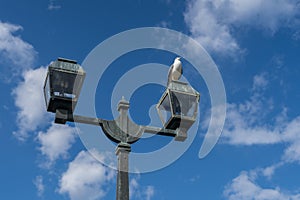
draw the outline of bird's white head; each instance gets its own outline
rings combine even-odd
[[[175,60],[179,60],[180,62],[181,57],[176,57]]]

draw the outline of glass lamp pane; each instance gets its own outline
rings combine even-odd
[[[72,113],[76,105],[80,92],[85,76],[84,70],[74,61],[69,60],[65,59],[58,59],[58,61],[52,62],[48,68],[48,74],[45,82],[44,89],[44,93],[46,101],[47,107],[47,111],[55,113],[57,109],[65,110]]]
[[[172,117],[171,112],[164,110],[160,110],[161,118],[161,119],[164,125],[167,121],[169,121],[171,117]]]
[[[50,83],[49,74],[47,74],[47,75],[44,87],[44,96],[47,107],[48,106],[51,94],[50,93]]]
[[[77,91],[75,90],[73,90],[75,85],[76,76],[77,76],[76,74],[63,72],[58,70],[54,70],[53,69],[51,78],[52,88],[55,96],[57,96],[69,98],[75,98],[76,96]]]
[[[161,105],[160,105],[162,109],[169,111],[171,111],[169,95],[167,94],[162,101]]]
[[[197,112],[197,96],[179,92],[171,92],[172,100],[173,111],[174,115],[179,115],[189,117],[194,117],[196,112]]]
[[[159,104],[158,109],[159,115],[163,124],[165,124],[172,116],[172,112],[170,104],[170,100],[169,95],[166,95],[163,100],[162,99],[160,106]]]

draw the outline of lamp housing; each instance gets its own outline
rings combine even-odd
[[[198,106],[200,98],[200,94],[188,84],[183,82],[177,81],[172,80],[166,89],[159,101],[156,107],[160,118],[164,126],[164,128],[169,129],[175,130],[179,128],[186,130],[190,128],[195,121],[197,116],[198,110]]]
[[[44,96],[46,104],[47,110],[48,112],[52,112],[56,113],[57,110],[63,110],[68,113],[72,114],[74,110],[77,103],[78,99],[84,80],[85,76],[85,72],[83,69],[76,61],[62,58],[58,58],[57,60],[53,62],[48,66],[48,70],[46,78],[44,85]]]

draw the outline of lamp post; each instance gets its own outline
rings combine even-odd
[[[131,121],[128,116],[129,102],[122,98],[118,104],[119,117],[114,120],[108,120],[77,115],[73,114],[80,92],[85,77],[85,73],[82,67],[73,60],[59,58],[50,64],[44,86],[44,93],[47,109],[47,111],[55,113],[55,123],[64,124],[68,121],[100,126],[107,137],[112,141],[117,143],[116,152],[118,160],[116,200],[129,200],[129,185],[128,170],[129,154],[131,150],[131,145],[140,139],[143,133],[147,132],[153,134],[174,137],[176,141],[184,141],[187,137],[187,132],[196,119],[200,94],[186,83],[178,81],[173,81],[169,84],[156,107],[163,124],[162,128],[158,127],[138,125]]]

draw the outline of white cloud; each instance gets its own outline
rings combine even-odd
[[[46,75],[46,68],[42,67],[36,69],[31,69],[23,73],[23,78],[24,80],[18,84],[18,85],[13,91],[13,95],[15,99],[15,104],[19,109],[17,116],[17,125],[19,129],[18,131],[14,132],[14,134],[17,138],[21,140],[25,140],[28,136],[28,132],[35,131],[37,127],[40,127],[49,122],[48,121],[49,114],[47,114],[45,106],[45,102],[43,94],[43,86]]]
[[[242,171],[239,176],[233,179],[226,187],[224,191],[224,196],[229,200],[284,200],[288,199],[293,200],[299,200],[300,198],[300,194],[292,194],[283,192],[279,187],[271,188],[264,188],[262,187],[256,182],[259,175],[260,175],[259,171],[249,171],[251,172]]]
[[[43,195],[45,188],[43,181],[43,177],[41,176],[37,176],[35,180],[34,179],[34,184],[36,187],[38,196],[40,197],[43,196]]]
[[[230,32],[230,28],[227,24],[219,22],[216,12],[212,8],[210,1],[204,1],[198,0],[196,1],[192,1],[188,6],[187,11],[185,14],[185,20],[191,32],[193,37],[210,52],[215,52],[223,54],[224,53],[231,55],[236,52],[240,50],[240,48],[237,42]]]
[[[297,31],[293,34],[292,39],[296,41],[300,40],[300,31],[299,30]]]
[[[289,162],[296,162],[300,163],[300,116],[288,121],[286,118],[279,123],[260,125],[255,125],[254,120],[260,121],[262,119],[257,116],[257,113],[244,112],[238,109],[238,105],[232,104],[227,107],[227,122],[223,131],[222,140],[224,142],[233,145],[259,145],[276,144],[280,143],[282,144],[286,144],[286,148],[282,157],[282,161]],[[263,114],[264,110],[260,109],[256,112]],[[278,119],[281,115],[275,117],[277,123]]]
[[[53,123],[51,127],[45,132],[39,132],[37,138],[37,139],[41,146],[40,145],[39,149],[43,155],[44,155],[48,158],[48,162],[45,163],[45,167],[50,166],[59,158],[64,158],[68,155],[68,151],[71,147],[74,142],[75,142],[76,134],[76,128],[68,126],[69,125],[61,125],[55,124]]]
[[[132,178],[130,181],[129,186],[129,190],[130,198],[132,198],[135,194],[136,196],[136,191],[138,191],[139,187],[138,178]]]
[[[276,169],[283,165],[283,164],[281,161],[280,163],[273,165],[267,167],[261,170],[262,174],[269,179],[271,179],[274,174]]]
[[[36,53],[32,45],[22,40],[20,36],[16,35],[17,32],[23,29],[20,25],[5,23],[0,21],[0,61],[2,73],[0,78],[6,81],[10,81],[14,80],[17,87],[13,90],[12,94],[14,97],[16,106],[19,110],[17,116],[17,125],[19,130],[13,133],[19,140],[25,140],[28,136],[28,132],[33,131],[39,126],[44,124],[45,122],[46,113],[44,107],[44,101],[42,95],[42,89],[43,83],[46,73],[46,69],[42,67],[34,70],[29,68],[31,68],[35,59]],[[18,83],[16,77],[22,76],[22,81]]]
[[[253,125],[257,120],[257,113],[250,114],[250,111],[246,112],[241,111],[236,104],[231,104],[227,106],[227,117],[225,127],[223,131],[222,139],[227,143],[234,145],[246,145],[269,144],[274,144],[282,142],[283,132],[279,130],[282,127],[270,127],[266,125]]]
[[[139,183],[140,176],[138,173],[135,177],[131,178],[129,185],[129,189],[130,199],[147,200],[151,200],[155,193],[155,191],[154,187],[150,185],[146,186],[141,186]]]
[[[156,26],[164,28],[168,28],[171,27],[171,22],[169,21],[161,21],[161,22],[156,25]]]
[[[242,1],[238,0],[192,0],[188,3],[185,15],[185,20],[194,38],[200,42],[206,49],[212,52],[234,56],[242,50],[234,34],[234,29],[245,26],[246,27],[255,27],[271,33],[272,34],[282,27],[292,26],[294,18],[299,11],[296,0],[280,0],[276,1],[270,0],[246,0]]]
[[[52,11],[53,10],[57,10],[61,9],[61,6],[57,4],[55,0],[50,0],[48,6],[48,10]]]
[[[300,116],[299,116],[287,124],[285,130],[283,140],[289,144],[289,145],[285,150],[282,159],[287,162],[298,162],[300,165]]]
[[[15,35],[16,32],[22,30],[21,26],[8,23],[4,23],[0,21],[0,62],[3,64],[8,65],[10,66],[11,64],[15,65],[15,68],[10,70],[15,73],[19,73],[26,69],[29,69],[32,65],[34,61],[36,53],[33,47],[28,43],[24,41],[18,36]]]
[[[271,99],[264,96],[264,93],[268,85],[268,81],[264,73],[259,75],[254,76],[252,90],[251,89],[252,94],[249,99],[242,103],[237,104],[233,103],[227,105],[227,109],[226,122],[223,131],[222,140],[230,144],[237,145],[246,145],[269,144],[274,144],[282,142],[284,133],[284,124],[276,124],[275,126],[271,126],[262,122],[264,118],[273,108],[273,104]]]
[[[219,7],[222,11],[224,9],[229,12],[231,12],[226,14],[225,22],[232,23],[236,23],[250,25],[259,27],[274,32],[280,27],[287,25],[297,13],[297,1],[291,0],[277,0],[276,2],[272,0],[248,0],[244,1],[236,0],[232,0],[227,3],[223,0],[219,0],[219,2],[222,2]]]
[[[201,177],[198,173],[198,175],[194,175],[194,176],[188,179],[189,182],[194,183],[197,181],[198,181],[202,178]]]
[[[145,192],[145,199],[148,200],[149,200],[153,197],[154,193],[154,187],[152,186],[147,186]]]
[[[254,79],[252,90],[252,95],[248,101],[247,99],[244,103],[236,104],[232,103],[227,106],[227,115],[225,126],[223,130],[223,134],[221,137],[221,141],[233,145],[260,145],[279,144],[283,144],[285,148],[280,161],[279,160],[278,167],[285,163],[292,162],[300,163],[300,116],[290,119],[287,117],[287,110],[284,106],[281,113],[276,115],[272,114],[272,120],[268,114],[272,111],[273,107],[268,99],[264,95],[268,86],[268,81],[265,76],[257,75]],[[271,175],[277,167],[271,168],[264,173]]]
[[[262,73],[264,74],[255,75],[253,79],[253,86],[252,90],[255,91],[259,90],[263,90],[267,87],[268,83],[268,81],[266,77],[266,74]]]
[[[255,128],[247,127],[234,127],[236,128],[232,131],[224,130],[224,134],[230,144],[239,145],[246,145],[271,144],[275,144],[279,142],[281,142],[281,138],[278,132],[274,132],[264,127],[253,127]]]
[[[295,141],[296,137],[296,134],[291,132],[295,125],[291,126],[291,125],[296,123],[292,120],[288,120],[287,113],[287,109],[283,106],[282,112],[276,115],[272,114],[271,119],[269,114],[275,111],[272,98],[265,95],[269,87],[269,81],[266,73],[254,75],[250,98],[241,103],[232,103],[227,105],[227,117],[225,127],[224,126],[223,138],[227,143],[235,145],[245,145],[268,144],[272,144]]]
[[[115,171],[104,166],[87,152],[82,150],[71,163],[70,161],[67,171],[62,175],[60,182],[59,193],[62,194],[68,194],[71,200],[78,200],[87,199],[91,200],[100,199],[104,197],[107,191],[103,187],[108,184],[115,176]]]

